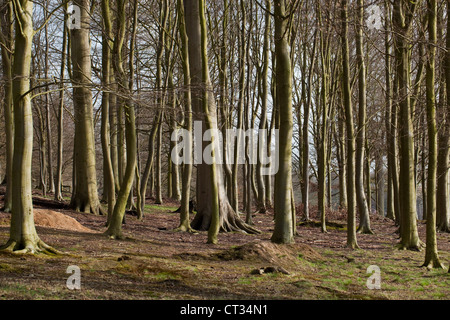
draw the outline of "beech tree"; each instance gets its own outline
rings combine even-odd
[[[33,2],[26,0],[14,0],[15,27],[14,54],[12,69],[12,93],[14,120],[14,145],[12,178],[12,198],[10,232],[10,237],[6,244],[0,247],[1,250],[12,251],[19,253],[28,253],[47,252],[56,253],[57,251],[43,242],[37,234],[34,221],[32,198],[32,164],[33,128],[30,83],[32,40],[35,33],[32,20]]]
[[[12,99],[12,69],[13,55],[11,54],[14,34],[13,13],[13,1],[2,1],[0,4],[0,37],[2,44],[1,48],[2,66],[4,85],[4,89],[5,95],[3,104],[5,123],[6,167],[6,191],[3,209],[4,212],[11,212],[12,200],[12,186],[13,164],[14,136],[13,100]]]
[[[196,0],[186,0],[184,4],[186,31],[189,43],[188,49],[191,80],[192,105],[194,120],[202,122],[202,138],[206,130],[214,129],[211,144],[214,140],[214,134],[217,130],[217,111],[214,97],[210,91],[211,87],[207,56],[207,34],[206,23],[204,19],[205,11],[205,2]],[[199,231],[210,230],[207,242],[217,243],[217,232],[222,231],[243,231],[249,233],[258,233],[259,231],[251,226],[244,223],[229,202],[224,184],[223,177],[220,167],[214,165],[215,154],[211,154],[212,163],[208,164],[204,161],[197,165],[197,181],[196,185],[197,213],[191,223],[192,228]]]
[[[437,250],[436,229],[436,181],[438,148],[436,118],[436,104],[435,81],[435,63],[437,36],[437,0],[427,0],[429,44],[428,45],[428,61],[426,67],[426,99],[428,135],[428,149],[429,153],[428,158],[427,193],[427,217],[426,252],[424,266],[432,268],[444,268],[440,261]]]
[[[366,138],[366,115],[367,101],[366,94],[367,90],[366,85],[366,66],[364,52],[364,39],[363,35],[364,17],[364,0],[358,0],[357,5],[357,19],[356,44],[358,71],[358,101],[358,118],[357,139],[355,165],[356,174],[355,181],[357,204],[360,219],[360,224],[357,231],[361,233],[373,233],[370,227],[370,220],[369,213],[370,209],[367,202],[364,187],[364,158]],[[367,178],[370,179],[370,172]]]
[[[288,30],[289,16],[285,0],[274,0],[275,39],[276,81],[277,98],[276,104],[279,114],[279,168],[275,178],[274,202],[275,218],[275,227],[270,241],[277,243],[289,243],[294,242],[294,236],[296,232],[295,213],[295,208],[293,208],[292,175],[292,163],[291,159],[293,122],[292,107],[292,76],[290,54],[288,40],[289,34]]]
[[[400,1],[395,1],[393,7],[393,28],[395,40],[395,50],[396,82],[398,86],[397,90],[396,98],[398,100],[399,112],[400,165],[399,182],[399,198],[401,226],[400,230],[401,242],[400,247],[404,249],[420,250],[422,244],[419,238],[417,227],[416,194],[415,183],[414,156],[414,138],[411,106],[410,83],[410,46],[409,41],[413,20],[413,16],[419,2],[410,2],[402,0]]]
[[[121,93],[120,103],[124,104],[123,108],[125,112],[126,146],[126,166],[119,192],[109,224],[108,229],[105,233],[112,238],[124,238],[121,229],[123,219],[135,176],[137,151],[134,103],[131,98],[132,85],[129,84],[128,77],[125,72],[122,57],[122,48],[125,40],[126,22],[126,8],[128,1],[119,0],[117,3],[117,27],[118,33],[115,39],[115,64],[116,78],[118,81],[119,93]],[[136,17],[137,7],[137,1],[134,5],[135,18],[133,20],[132,35],[130,41],[134,42],[136,31],[137,15]],[[128,59],[133,59],[134,52],[132,50]],[[130,67],[130,76],[132,75],[133,69]],[[133,48],[134,44],[129,47]]]
[[[342,27],[341,31],[342,37],[342,48],[343,70],[342,80],[344,108],[345,108],[345,116],[347,148],[347,160],[346,158],[347,168],[346,172],[347,176],[347,195],[348,199],[347,206],[347,247],[352,249],[359,248],[356,236],[356,220],[355,181],[355,142],[353,118],[353,111],[351,95],[350,78],[349,53],[348,36],[348,0],[341,0],[341,11]]]
[[[87,0],[75,0],[73,4],[80,8],[80,28],[74,28],[71,32],[71,48],[73,95],[75,125],[74,146],[74,177],[71,204],[72,207],[78,211],[99,214],[104,212],[101,206],[98,195],[95,151],[92,96],[91,89],[91,76],[92,72],[91,68],[90,39],[90,2]]]

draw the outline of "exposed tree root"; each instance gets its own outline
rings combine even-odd
[[[426,260],[422,267],[426,267],[428,269],[445,269],[445,267],[435,255],[434,257],[430,258],[426,258]]]
[[[400,243],[395,247],[400,250],[407,250],[420,252],[425,248],[425,244],[421,241],[419,240],[420,241],[416,244],[404,244]]]
[[[356,232],[359,234],[369,234],[373,235],[374,233],[371,229],[370,227],[366,226],[359,226]]]
[[[192,234],[199,234],[197,230],[193,229],[190,225],[187,226],[183,224],[173,230],[175,232],[186,232]]]
[[[19,242],[11,239],[4,245],[0,247],[0,251],[5,252],[16,254],[37,254],[41,253],[49,255],[62,255],[63,253],[59,251],[48,245],[38,238],[36,241],[26,240]]]
[[[125,240],[126,237],[124,236],[122,232],[116,232],[108,230],[103,233],[103,234],[107,236],[109,239],[116,240]]]
[[[95,215],[107,215],[107,213],[105,209],[101,206],[100,201],[97,205],[93,205],[91,201],[82,201],[78,199],[73,199],[70,205],[71,208],[78,212],[89,213],[91,213]]]
[[[346,248],[353,250],[355,250],[362,249],[358,246],[360,245],[354,244],[348,244],[347,243]]]
[[[225,203],[221,203],[220,210],[221,208],[220,217],[220,232],[240,232],[248,234],[259,234],[262,232],[243,221],[226,200]],[[211,216],[205,212],[206,213],[197,213],[197,214],[191,224],[192,228],[199,231],[207,231],[209,227]]]

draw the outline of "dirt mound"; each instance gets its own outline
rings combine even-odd
[[[93,233],[96,232],[82,225],[78,221],[73,218],[59,212],[45,209],[33,209],[35,224],[38,226],[67,230],[72,231],[77,231]]]
[[[309,267],[310,265],[301,260],[314,261],[321,261],[323,260],[322,256],[311,247],[304,244],[276,244],[269,241],[254,241],[237,247],[214,254],[216,258],[226,261],[237,260],[243,260],[267,263],[291,269],[303,266]]]

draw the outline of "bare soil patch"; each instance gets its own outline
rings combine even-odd
[[[96,232],[82,225],[75,219],[62,213],[53,210],[43,209],[33,209],[34,215],[35,224],[38,226],[46,227],[50,228],[67,230],[71,231],[92,232],[92,233]]]

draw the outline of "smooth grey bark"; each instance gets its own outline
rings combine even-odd
[[[415,185],[414,140],[414,134],[412,118],[412,108],[410,90],[410,45],[409,40],[411,32],[412,18],[418,3],[404,0],[394,1],[393,10],[393,29],[395,37],[395,45],[396,67],[398,81],[399,115],[400,165],[399,181],[400,217],[401,222],[400,227],[401,240],[400,249],[420,250],[423,244],[420,242],[417,226],[416,193]]]
[[[33,126],[33,122],[30,87],[30,74],[32,47],[32,42],[34,34],[32,17],[33,7],[32,1],[24,0],[14,0],[14,11],[16,19],[15,28],[15,49],[12,73],[12,88],[14,112],[14,147],[12,185],[12,205],[10,229],[10,237],[6,244],[0,247],[0,250],[11,251],[18,253],[36,253],[40,252],[51,253],[57,253],[57,251],[50,247],[41,240],[37,234],[34,222],[31,181],[32,177]]]
[[[342,80],[343,84],[343,99],[345,111],[346,125],[347,149],[347,194],[348,198],[347,215],[347,247],[353,249],[359,248],[357,241],[356,234],[356,216],[355,181],[355,142],[353,118],[353,112],[351,96],[350,77],[349,52],[348,35],[348,0],[341,0],[341,14],[342,26],[341,30],[342,44],[343,72]]]
[[[276,103],[279,114],[279,169],[275,176],[274,204],[275,214],[275,225],[271,240],[273,243],[293,243],[295,232],[295,211],[292,210],[292,161],[291,161],[293,125],[292,102],[292,74],[290,54],[290,50],[288,42],[288,17],[286,17],[286,4],[285,0],[274,0],[275,40],[276,78],[275,76],[277,94],[276,97]]]
[[[202,121],[202,130],[208,129],[205,117],[205,105],[202,103],[208,103],[209,124],[212,128],[217,129],[217,110],[215,104],[215,100],[212,94],[205,95],[205,91],[209,91],[211,85],[206,57],[206,44],[207,38],[206,29],[206,25],[201,25],[200,17],[201,13],[199,4],[199,0],[186,0],[184,4],[186,27],[186,31],[189,42],[188,52],[191,77],[191,86],[193,114],[195,120]],[[216,207],[216,196],[213,192],[214,189],[210,187],[213,173],[210,169],[213,167],[203,161],[197,165],[197,176],[196,195],[197,213],[190,225],[192,228],[198,230],[210,230],[211,225],[214,214],[217,214]],[[238,231],[252,233],[259,233],[258,230],[244,223],[239,216],[233,209],[228,199],[221,170],[217,167],[216,173],[217,191],[219,206],[219,228],[221,232]],[[213,236],[208,240],[212,243],[215,240]]]
[[[3,212],[11,212],[12,202],[12,187],[13,165],[14,141],[14,122],[13,111],[12,88],[12,65],[13,61],[12,48],[14,32],[13,15],[13,10],[12,1],[8,0],[3,0],[0,4],[0,26],[1,30],[0,35],[2,43],[1,50],[4,91],[5,94],[3,103],[5,123],[5,132],[6,166],[6,193],[4,199],[4,203]]]
[[[71,53],[72,67],[73,99],[75,118],[74,159],[75,173],[76,181],[73,188],[71,207],[78,211],[85,212],[91,212],[95,214],[105,213],[99,202],[97,187],[93,115],[93,107],[91,91],[91,62],[90,31],[89,27],[90,21],[90,2],[87,0],[74,0],[74,4],[80,8],[80,20],[81,28],[71,30]]]
[[[356,32],[356,52],[358,69],[358,92],[359,96],[358,111],[358,123],[357,130],[355,168],[356,172],[355,183],[356,190],[357,206],[359,213],[359,226],[356,232],[367,234],[371,234],[373,233],[370,226],[370,217],[369,215],[370,209],[364,190],[364,168],[366,133],[366,110],[367,106],[366,87],[366,66],[364,54],[364,39],[363,35],[364,15],[364,0],[358,0],[356,9],[357,11],[358,26]],[[370,182],[370,172],[367,178]],[[368,196],[370,200],[370,192]]]

